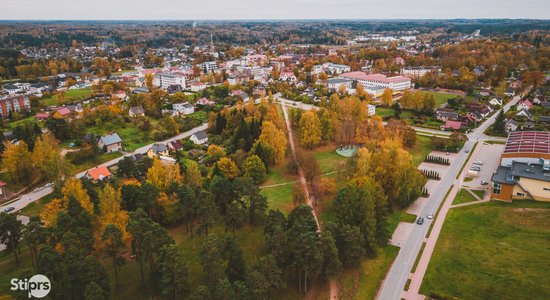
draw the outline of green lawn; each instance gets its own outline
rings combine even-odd
[[[52,193],[42,198],[37,201],[30,203],[20,211],[20,214],[30,217],[38,215],[42,210],[45,205],[55,198],[55,193]]]
[[[260,194],[266,196],[268,200],[268,209],[279,210],[287,215],[294,208],[292,191],[293,191],[294,184],[288,184],[284,185],[275,187],[270,187],[261,189]]]
[[[467,299],[515,299],[550,299],[550,280],[548,280],[548,267],[550,263],[550,203],[523,201],[508,203],[493,201],[488,203],[451,209],[448,215],[429,265],[420,293],[427,296],[433,293]]]
[[[394,109],[389,107],[383,107],[379,106],[377,107],[376,108],[376,115],[378,115],[382,117],[382,118],[387,117],[394,117]]]
[[[34,115],[15,121],[11,122],[6,125],[9,129],[13,129],[17,126],[23,124],[21,123],[30,122],[34,123],[37,122],[35,117]]]
[[[432,138],[427,136],[417,135],[416,138],[416,143],[414,147],[406,147],[405,149],[412,155],[413,163],[417,166],[424,161],[425,158],[429,153],[433,151],[433,149],[431,146],[431,140]]]
[[[483,199],[483,198],[485,194],[485,190],[473,190],[471,191],[475,194],[480,198]]]
[[[455,197],[453,201],[453,204],[458,204],[472,202],[477,201],[477,199],[467,191],[464,189],[460,189],[460,190]]]
[[[447,100],[453,98],[457,97],[457,95],[453,94],[439,92],[429,91],[421,91],[422,94],[433,94],[435,99],[436,105],[436,107],[438,107],[443,104],[447,102]]]
[[[111,160],[119,157],[123,154],[119,152],[114,152],[112,153],[107,153],[101,154],[97,160],[98,161],[89,161],[79,165],[75,165],[75,167],[73,171],[74,173],[78,173],[84,171]]]
[[[338,154],[333,149],[326,151],[315,151],[314,155],[318,162],[321,173],[322,174],[337,171],[340,164],[345,164],[349,158],[344,157]]]
[[[393,233],[397,227],[400,222],[405,222],[414,223],[416,219],[416,216],[408,213],[407,214],[406,209],[400,210],[395,209],[390,215],[388,219],[389,223],[388,230],[388,232]]]
[[[111,126],[108,124],[103,124],[100,126],[94,126],[88,129],[88,132],[96,134],[101,135],[109,134],[115,132],[121,137],[124,151],[131,152],[139,148],[148,144],[152,143],[153,141],[149,136],[148,132],[143,131],[138,128],[132,123],[124,123],[124,127],[116,126]]]
[[[58,95],[53,95],[40,101],[43,105],[48,106],[53,105],[57,105],[78,100],[83,100],[83,99],[91,96],[92,92],[93,92],[91,87],[88,87],[88,88],[69,90],[65,93],[63,101],[59,101]]]

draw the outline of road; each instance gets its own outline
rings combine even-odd
[[[403,291],[410,274],[412,267],[415,262],[430,226],[433,221],[426,218],[423,225],[416,225],[410,234],[405,244],[403,244],[383,283],[378,295],[377,299],[386,300],[400,300],[403,296]],[[469,156],[464,150],[467,149],[472,149],[476,142],[489,138],[483,132],[495,121],[498,111],[486,120],[478,127],[468,134],[468,140],[463,148],[457,155],[446,174],[440,181],[436,189],[429,197],[425,205],[421,211],[420,216],[425,216],[429,213],[435,213],[443,201],[445,196],[451,185],[460,186],[463,176],[459,176],[459,180],[455,179]],[[518,102],[522,96],[516,96],[502,108],[505,112]],[[446,211],[442,210],[437,218],[438,231],[442,226],[446,216]]]
[[[0,211],[2,211],[8,207],[13,207],[16,208],[10,212],[14,213],[19,211],[28,205],[28,204],[38,200],[48,195],[53,192],[53,187],[48,187],[36,192],[32,192],[21,196],[21,197],[16,200],[0,206]],[[198,131],[205,130],[208,128],[208,123],[203,123],[203,124],[188,131],[179,134],[173,137],[163,141],[159,142],[154,142],[157,143],[166,143],[186,138],[190,136],[194,133]],[[154,143],[152,143],[137,149],[129,154],[145,154],[147,151]],[[101,164],[98,166],[104,166],[109,167],[116,164],[125,157],[123,156],[119,157]],[[75,175],[76,178],[82,178],[86,172],[86,170]]]

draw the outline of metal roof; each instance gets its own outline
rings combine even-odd
[[[517,131],[509,134],[503,153],[535,153],[550,154],[550,132],[544,131]]]

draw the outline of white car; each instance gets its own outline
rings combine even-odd
[[[38,192],[42,190],[43,188],[44,187],[40,187],[36,188],[32,191],[34,192]]]
[[[472,164],[479,165],[483,165],[483,162],[481,161],[476,161]]]
[[[433,219],[433,214],[431,213],[430,212],[427,216],[428,219]]]
[[[48,183],[43,187],[46,188],[53,186],[53,183],[49,182],[51,183]]]

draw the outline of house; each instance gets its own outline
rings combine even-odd
[[[266,94],[266,90],[264,86],[260,85],[261,86],[256,87],[253,92],[254,97],[255,96],[264,97]]]
[[[531,113],[526,109],[524,109],[520,110],[517,114],[516,112],[516,116],[520,117],[524,117],[530,120],[532,120],[533,117]]]
[[[208,137],[206,133],[203,131],[198,131],[191,135],[190,140],[194,142],[196,144],[203,144],[207,142],[208,141]]]
[[[512,119],[510,119],[506,121],[505,127],[507,132],[516,131],[519,126],[519,122],[516,121]]]
[[[99,166],[89,170],[84,174],[84,177],[94,182],[95,183],[105,180],[111,177],[112,174],[110,172],[107,167],[103,166]]]
[[[439,120],[445,122],[448,120],[457,120],[459,116],[458,113],[455,112],[451,110],[447,110],[439,109],[436,112],[436,116],[437,120]]]
[[[515,93],[513,88],[510,87],[506,89],[505,94],[506,96],[510,97],[514,96]]]
[[[24,90],[20,87],[12,84],[7,84],[3,86],[3,90],[8,94],[10,95],[14,95],[23,91]]]
[[[374,105],[370,104],[368,104],[368,116],[372,116],[375,115],[376,109],[376,107]]]
[[[82,105],[81,104],[78,104],[74,105],[66,105],[65,107],[70,110],[71,113],[82,113],[83,111],[84,110]]]
[[[196,105],[209,106],[215,105],[215,102],[208,99],[204,97],[200,99],[195,103]]]
[[[460,127],[461,129],[463,123],[459,121],[455,121],[447,120],[445,124],[441,126],[441,129],[444,130],[460,130]]]
[[[522,127],[522,130],[530,130],[535,129],[536,125],[533,121],[527,121],[527,123],[526,121]]]
[[[145,114],[143,107],[141,105],[139,106],[135,106],[130,108],[128,113],[130,117],[134,118],[140,116],[142,117],[146,115]]]
[[[169,156],[169,150],[167,144],[155,143],[148,149],[146,153],[148,157],[152,158],[157,157],[165,156]]]
[[[40,112],[36,114],[35,117],[38,120],[42,120],[40,121],[46,120],[50,117],[49,113],[45,112]]]
[[[168,147],[170,151],[178,151],[183,149],[183,143],[177,140],[176,141],[172,141],[167,144]]]
[[[191,84],[190,83],[190,87],[191,91],[196,92],[202,91],[202,90],[206,89],[207,85],[205,83],[199,82],[195,82]]]
[[[103,136],[99,139],[97,144],[100,149],[104,149],[104,151],[109,153],[118,151],[122,150],[122,141],[120,137],[117,133],[113,133],[113,134]]]
[[[284,81],[296,82],[297,80],[296,76],[295,75],[292,71],[282,71],[279,76],[279,80]]]
[[[0,197],[1,197],[5,200],[7,196],[6,197],[7,187],[6,189],[7,183],[0,181]]]
[[[242,99],[244,103],[249,101],[249,97],[248,94],[241,90],[232,90],[230,94],[232,95],[230,96],[238,97]]]
[[[58,109],[53,113],[53,117],[57,119],[64,119],[69,117],[71,113],[71,112],[68,108],[64,107],[59,109]]]
[[[185,102],[183,103],[174,103],[173,106],[173,111],[179,115],[184,114],[184,115],[188,115],[194,113],[195,109],[195,107],[191,104],[189,102]]]
[[[115,92],[110,95],[114,98],[120,99],[124,99],[126,96],[126,92],[122,90],[119,90]]]
[[[544,98],[543,96],[535,96],[533,99],[532,103],[538,105],[539,105],[543,102]]]
[[[489,104],[493,105],[494,106],[502,106],[503,102],[501,98],[497,97],[492,98],[489,102]]]
[[[517,111],[528,110],[532,107],[532,103],[528,100],[522,100],[518,102],[517,107]]]

